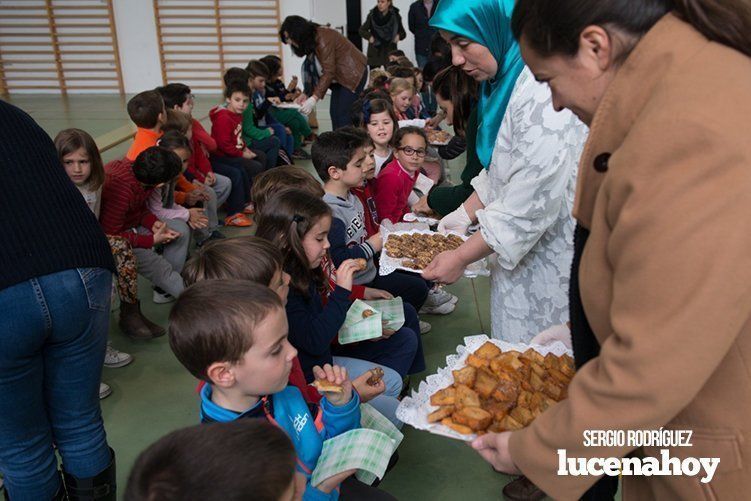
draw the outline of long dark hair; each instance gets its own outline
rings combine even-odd
[[[455,66],[449,66],[438,73],[433,80],[433,90],[441,99],[451,101],[453,108],[452,120],[454,130],[462,137],[466,137],[466,129],[472,109],[477,106],[478,92],[478,83],[460,68]]]
[[[558,54],[573,56],[579,50],[579,35],[586,26],[597,25],[618,30],[633,38],[633,43],[622,51],[617,58],[624,59],[642,36],[648,31],[666,14],[671,11],[692,25],[710,40],[718,42],[751,56],[751,7],[746,0],[517,0],[512,19],[512,31],[518,40],[523,34],[526,41],[543,56]]]
[[[286,44],[293,41],[294,45],[290,43],[291,48],[294,54],[299,57],[305,57],[314,53],[316,48],[316,40],[317,30],[320,25],[311,21],[309,21],[300,16],[293,15],[287,17],[282,24],[279,31],[280,40]]]
[[[331,209],[322,199],[302,190],[290,189],[278,193],[275,198],[269,200],[259,218],[256,236],[268,240],[281,251],[283,257],[284,269],[290,276],[290,287],[307,298],[311,281],[320,285],[325,285],[323,270],[319,268],[311,270],[303,245],[303,238],[322,217],[331,216]]]

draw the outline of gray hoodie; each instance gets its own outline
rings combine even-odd
[[[331,247],[329,251],[334,265],[338,267],[344,260],[362,258],[367,260],[367,268],[355,274],[354,283],[358,285],[365,285],[370,283],[376,278],[377,270],[374,261],[375,252],[371,245],[366,242],[366,231],[364,221],[364,209],[360,200],[350,192],[345,200],[327,192],[322,199],[331,207],[333,214],[332,224],[328,237]]]

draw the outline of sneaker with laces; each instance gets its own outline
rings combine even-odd
[[[100,400],[105,398],[112,394],[112,390],[110,386],[102,382],[100,382],[99,392],[99,396]]]
[[[425,334],[431,331],[432,327],[433,326],[429,323],[421,320],[419,321],[420,329],[420,334]]]
[[[129,364],[133,361],[132,355],[122,352],[112,347],[108,341],[104,361],[104,366],[110,368],[118,368],[123,367]]]
[[[456,297],[441,288],[434,288],[429,290],[429,293],[424,306],[436,307],[451,301]]]
[[[153,296],[152,298],[154,303],[159,304],[164,304],[169,303],[175,301],[175,298],[170,294],[157,287],[153,288]]]
[[[455,310],[456,306],[449,301],[444,303],[437,306],[430,306],[426,303],[419,311],[419,315],[446,315],[451,313]]]

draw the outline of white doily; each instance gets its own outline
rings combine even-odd
[[[390,234],[399,235],[424,234],[430,235],[437,233],[426,229],[393,230],[383,225],[380,228],[384,244],[384,248],[381,254],[379,262],[379,276],[385,276],[397,270],[402,270],[411,272],[421,274],[422,270],[415,269],[404,266],[402,263],[404,259],[400,258],[394,258],[388,255],[385,249],[385,244]],[[490,274],[486,259],[482,259],[465,267],[464,277],[469,278],[475,278],[479,276],[489,276]],[[453,232],[448,233],[458,236],[466,241],[469,237]]]
[[[551,353],[558,356],[565,354],[573,356],[572,351],[559,341],[545,346],[510,343],[490,338],[485,334],[465,337],[463,345],[457,346],[456,353],[446,356],[446,367],[439,368],[436,374],[428,376],[425,381],[421,382],[417,390],[412,390],[412,394],[401,401],[395,414],[399,420],[421,430],[425,430],[431,433],[464,441],[473,440],[477,435],[463,435],[439,423],[430,423],[426,420],[429,414],[439,408],[430,404],[430,396],[439,390],[449,386],[455,382],[451,371],[463,368],[468,354],[472,353],[487,341],[492,342],[504,351],[514,350],[522,352],[532,348],[544,355]]]

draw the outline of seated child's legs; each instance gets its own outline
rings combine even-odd
[[[287,133],[283,124],[279,123],[274,123],[268,126],[274,130],[274,136],[277,137],[281,147],[283,147],[287,154],[291,156],[293,152],[293,145],[294,143],[292,139]]]
[[[155,285],[174,297],[178,297],[184,288],[183,280],[179,272],[175,270],[169,262],[152,249],[134,248],[133,252],[136,257],[137,263],[137,271]],[[146,233],[145,228],[139,228],[139,233]]]
[[[280,147],[280,140],[274,135],[267,138],[259,140],[253,140],[250,146],[253,151],[262,151],[265,155],[265,163],[264,165],[266,170],[270,169],[276,166]]]
[[[401,428],[404,424],[396,418],[396,409],[399,403],[398,397],[402,388],[402,377],[394,370],[385,366],[362,360],[346,357],[333,356],[333,360],[334,364],[347,368],[350,379],[354,379],[375,367],[380,367],[384,372],[384,376],[383,380],[386,387],[384,393],[367,402],[393,423],[397,427]]]
[[[396,297],[401,297],[405,303],[410,303],[417,311],[423,306],[428,296],[429,288],[428,284],[422,277],[418,275],[400,271],[396,271],[386,276],[378,276],[367,286],[384,290],[389,292]]]
[[[225,202],[228,198],[231,192],[232,188],[232,184],[231,180],[227,177],[220,174],[215,174],[216,181],[212,188],[216,196],[217,202],[217,207],[221,207]]]
[[[173,219],[169,219],[164,221],[170,229],[180,233],[179,237],[168,244],[164,246],[162,256],[172,267],[176,271],[180,273],[185,263],[191,236],[191,230],[187,223],[181,220]]]
[[[346,356],[369,361],[392,368],[402,376],[422,371],[425,367],[419,331],[416,333],[407,327],[403,327],[387,339],[382,339],[376,342],[364,342],[334,347],[334,353],[339,356]]]
[[[250,181],[245,171],[242,167],[222,162],[221,160],[212,159],[212,168],[218,173],[231,180],[231,188],[229,196],[226,201],[226,210],[229,215],[236,214],[243,211],[244,208],[249,200],[250,186]]]
[[[216,193],[212,188],[207,190],[209,199],[203,203],[204,212],[208,219],[208,225],[206,228],[194,230],[196,236],[196,240],[199,242],[206,240],[212,232],[218,230],[217,199]]]
[[[135,304],[138,299],[137,276],[137,265],[135,256],[131,247],[128,241],[121,237],[108,235],[107,237],[116,266],[117,273],[116,278],[117,289],[121,301],[130,304]]]

